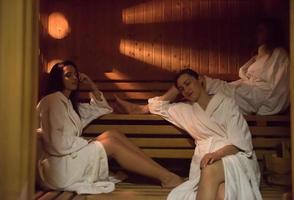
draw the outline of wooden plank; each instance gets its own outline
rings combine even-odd
[[[56,199],[53,200],[71,200],[76,194],[74,192],[70,192],[64,191],[66,192],[62,192]]]
[[[164,121],[164,120],[161,116],[152,114],[108,114],[99,118],[99,119],[108,120],[143,120],[141,121],[150,120],[159,120]]]
[[[273,136],[277,137],[288,136],[290,135],[290,128],[288,127],[249,127],[250,130],[253,136]]]
[[[283,142],[285,142],[289,141],[289,138],[253,138],[252,141],[254,148],[275,148],[275,147]]]
[[[41,196],[38,200],[50,200],[55,198],[62,192],[58,191],[50,191]]]
[[[149,200],[166,199],[167,196],[170,190],[168,189],[162,189],[159,185],[141,184],[136,184],[123,182],[116,185],[116,190],[111,193],[104,194],[86,195],[76,195],[72,193],[74,196],[73,200],[84,200],[88,199],[92,200],[96,199],[103,200],[119,200],[123,199],[134,200]],[[270,186],[262,183],[260,188],[262,196],[264,200],[274,200],[281,199],[283,193],[288,191],[286,187]]]
[[[152,81],[148,82],[96,82],[97,88],[102,91],[120,90],[123,91],[127,90],[128,91],[133,90],[148,91],[167,90],[171,87],[172,83],[170,82],[163,82],[155,81]],[[90,90],[90,86],[85,85],[81,85],[80,88],[82,90]]]
[[[123,119],[134,120],[150,120],[154,119],[159,120],[159,119],[164,120],[163,118],[157,115],[153,114],[135,115],[137,114],[110,114],[102,116],[101,119],[106,119],[110,120],[114,119],[120,119],[125,120]],[[285,122],[289,122],[290,120],[289,116],[287,115],[280,115],[266,116],[250,115],[246,115],[248,116],[244,116],[247,121],[257,121],[264,120],[274,122],[278,121]]]
[[[177,135],[181,134],[181,133],[178,129],[173,126],[169,125],[120,125],[114,124],[116,125],[91,125],[84,130],[84,133],[89,134],[95,134],[103,132],[107,130],[114,129],[118,130],[124,133],[131,134],[148,134],[152,135],[157,134]]]
[[[133,143],[139,147],[144,148],[195,148],[194,142],[192,138],[133,138],[129,137],[129,138]],[[253,138],[253,145],[254,149],[265,149],[269,150],[270,149],[275,150],[276,146],[282,142],[289,141],[289,139],[287,138]],[[86,139],[90,139],[94,137],[92,137],[83,137]]]
[[[146,104],[147,103],[147,99],[157,96],[159,96],[163,94],[163,92],[155,92],[157,91],[151,92],[130,92],[119,91],[115,92],[105,92],[103,93],[106,99],[109,100],[115,100],[114,95],[117,95],[123,99],[130,100],[146,100]],[[81,92],[79,95],[80,100],[82,101],[88,99],[89,99],[89,97],[88,92]]]
[[[149,156],[155,158],[176,158],[191,159],[194,151],[194,149],[141,149]],[[268,154],[272,154],[276,152],[273,150],[259,150],[258,148],[255,152],[258,160],[263,160],[264,155]]]
[[[266,116],[254,115],[245,115],[244,118],[248,121],[274,121],[289,122],[290,120],[290,116],[288,115],[270,115]]]
[[[180,135],[186,132],[184,132],[172,125],[120,125],[116,124],[106,125],[98,125],[94,124],[96,125],[91,125],[87,127],[84,131],[84,133],[89,134],[95,134],[103,132],[107,130],[114,129],[118,130],[124,133],[131,134],[148,134],[152,135],[152,134],[156,135],[160,134],[175,135]],[[261,136],[282,137],[289,136],[290,132],[290,128],[286,127],[250,127],[250,130],[253,136]]]

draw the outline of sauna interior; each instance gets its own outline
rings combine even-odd
[[[293,92],[293,66],[294,2],[290,0],[36,0],[29,0],[27,5],[17,0],[13,0],[16,4],[3,4],[1,11],[8,6],[7,13],[22,12],[17,23],[10,17],[5,18],[19,27],[18,31],[11,30],[8,35],[3,34],[0,38],[0,45],[23,41],[30,36],[33,45],[28,48],[19,47],[16,53],[25,52],[21,55],[26,57],[31,50],[37,64],[29,71],[21,71],[24,83],[29,82],[32,86],[32,99],[26,98],[35,107],[40,99],[44,96],[49,73],[54,64],[67,60],[73,61],[78,67],[79,71],[88,75],[102,92],[110,105],[115,111],[92,121],[83,131],[82,137],[86,139],[94,138],[106,130],[115,129],[121,131],[147,155],[166,168],[184,177],[188,176],[191,158],[195,147],[193,139],[185,132],[158,116],[150,114],[143,115],[127,114],[117,106],[115,95],[130,102],[143,105],[147,103],[149,98],[163,94],[172,85],[175,74],[185,68],[193,69],[200,74],[224,80],[229,82],[237,80],[240,67],[256,53],[256,27],[261,19],[273,19],[279,22],[284,49],[288,52],[292,64],[289,70],[291,81],[290,87]],[[165,200],[171,189],[161,188],[159,183],[153,179],[128,172],[128,179],[116,185],[116,189],[112,193],[92,194],[78,194],[74,192],[44,189],[40,185],[36,175],[37,165],[28,164],[29,160],[36,160],[40,144],[35,130],[33,135],[29,134],[32,141],[24,135],[25,141],[17,140],[18,144],[27,145],[26,151],[21,151],[21,145],[16,148],[14,139],[3,139],[1,143],[5,163],[14,162],[13,166],[23,166],[29,173],[23,173],[20,168],[15,174],[9,164],[0,163],[3,168],[3,178],[0,182],[3,187],[0,191],[4,194],[4,199],[69,200],[92,200],[96,199],[111,200]],[[248,124],[261,173],[260,190],[263,200],[289,200],[294,198],[291,193],[293,186],[291,142],[293,146],[293,109],[289,106],[285,111],[272,115],[250,115],[244,116]],[[89,85],[82,85],[79,98],[79,102],[88,102]],[[109,167],[111,171],[118,171],[122,169],[116,161],[109,159]],[[29,129],[37,127],[36,112],[28,112],[32,119]],[[25,37],[17,36],[18,40],[2,39],[21,32]],[[17,83],[20,89],[17,97],[27,93],[22,91],[28,86]],[[13,148],[22,153],[16,158],[21,161],[13,161]],[[3,76],[8,88],[13,88],[14,82]],[[12,49],[0,47],[1,53]],[[29,64],[23,57],[24,67]],[[0,89],[1,95],[5,93],[5,88]],[[289,103],[294,103],[293,93]],[[12,62],[21,58],[9,58]],[[10,119],[15,120],[13,115],[7,115]],[[20,107],[18,113],[26,112]],[[13,102],[19,99],[12,95]],[[0,126],[8,123],[4,119]],[[5,26],[0,23],[3,33]],[[36,25],[35,31],[28,32]],[[15,74],[12,67],[10,73]],[[32,19],[32,24],[26,23]],[[17,104],[24,105],[22,101]],[[14,181],[20,181],[17,185]]]

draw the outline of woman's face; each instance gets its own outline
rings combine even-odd
[[[74,67],[69,65],[68,66],[64,66],[63,69],[63,79],[64,89],[68,91],[73,91],[77,89],[78,85],[78,80],[77,73]]]
[[[197,102],[201,94],[202,88],[201,84],[200,83],[197,79],[192,76],[188,74],[184,74],[180,76],[177,81],[177,86],[180,92],[188,101],[193,102]]]
[[[256,33],[256,41],[259,46],[265,44],[266,44],[268,37],[268,31],[267,27],[263,24],[259,24],[261,25],[258,25]]]

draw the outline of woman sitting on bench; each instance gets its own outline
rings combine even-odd
[[[239,69],[239,80],[229,83],[219,79],[214,79],[207,76],[199,76],[199,79],[205,79],[202,81],[206,91],[210,94],[215,94],[220,91],[230,97],[234,98],[242,113],[246,115],[252,114],[265,115],[272,115],[286,110],[289,106],[290,99],[289,78],[289,68],[290,64],[288,55],[285,49],[281,48],[282,43],[281,38],[281,30],[276,22],[270,19],[261,21],[257,30],[256,38],[258,47],[257,55],[252,58],[243,66]],[[138,114],[149,113],[148,106],[132,104],[117,98],[117,102],[123,106],[124,112]]]
[[[176,188],[169,194],[168,200],[188,200],[203,199],[207,200],[224,199],[224,196],[229,199],[247,200],[250,199],[262,199],[259,190],[259,183],[260,175],[258,165],[252,144],[250,131],[246,122],[239,110],[233,99],[227,97],[221,93],[218,93],[213,96],[208,95],[198,79],[198,73],[188,69],[180,72],[176,78],[176,87],[173,87],[162,96],[149,99],[149,109],[151,113],[159,115],[179,127],[187,131],[195,140],[196,146],[190,169],[189,180]],[[180,92],[188,102],[170,103],[177,97]]]
[[[250,131],[246,122],[239,110],[234,100],[224,95],[220,92],[212,96],[207,93],[203,86],[203,79],[199,79],[198,74],[190,69],[186,69],[178,73],[175,81],[176,87],[173,87],[162,96],[149,99],[148,109],[151,113],[159,115],[180,128],[185,130],[195,139],[196,147],[191,163],[190,168],[189,180],[172,190],[168,197],[168,200],[208,200],[223,199],[244,200],[253,199],[257,200],[262,199],[259,189],[260,175],[258,164],[253,149]],[[173,103],[180,93],[188,102],[181,102]]]
[[[105,132],[93,140],[87,141],[80,136],[84,127],[93,120],[100,116],[112,112],[112,108],[108,104],[102,94],[97,88],[90,78],[84,74],[78,72],[75,64],[69,61],[55,64],[49,75],[47,94],[40,102],[37,107],[40,124],[40,132],[42,140],[42,155],[38,162],[38,170],[41,183],[45,188],[56,190],[75,191],[79,194],[86,193],[90,194],[110,192],[114,190],[114,183],[109,181],[108,162],[107,157],[113,157],[121,166],[127,170],[159,180],[164,188],[172,188],[182,183],[182,178],[172,173],[155,162],[147,156],[137,147],[128,140],[122,133],[113,130]],[[77,103],[77,98],[80,81],[88,84],[92,87],[91,99],[91,103]],[[124,179],[121,175],[119,178]]]
[[[209,94],[214,94],[220,91],[235,99],[240,108],[241,112],[245,114],[272,115],[286,110],[289,106],[290,99],[289,76],[289,70],[290,63],[288,55],[285,49],[281,48],[283,44],[282,37],[283,34],[276,20],[270,19],[266,19],[261,21],[257,28],[256,39],[258,47],[257,55],[253,57],[239,69],[239,80],[229,83],[223,80],[215,79],[205,76],[205,81],[206,89]]]

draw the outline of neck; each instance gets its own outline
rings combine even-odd
[[[63,90],[62,92],[68,99],[70,97],[71,91],[69,90]]]
[[[210,101],[212,97],[213,96],[211,96],[206,93],[202,93],[202,94],[199,98],[197,102],[202,108],[204,110],[206,110],[206,108]]]

